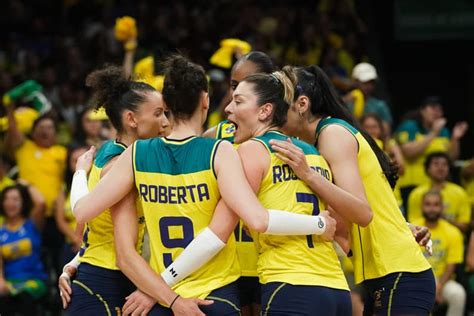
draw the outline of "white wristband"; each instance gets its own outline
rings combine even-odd
[[[206,227],[201,233],[197,235],[172,264],[167,267],[166,270],[161,273],[161,276],[170,287],[174,285],[200,268],[219,252],[226,244],[210,229]]]
[[[269,210],[269,216],[268,227],[264,234],[281,235],[322,235],[326,229],[326,221],[324,217],[299,214],[276,210]]]
[[[79,251],[74,258],[68,263],[63,267],[63,273],[67,273],[65,271],[66,267],[71,266],[77,269],[81,262],[80,261],[80,256]]]
[[[85,196],[89,193],[87,179],[87,175],[85,170],[77,170],[74,174],[71,187],[70,198],[71,204],[71,208],[74,214],[76,204],[81,198]]]

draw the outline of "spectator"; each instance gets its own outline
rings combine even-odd
[[[8,169],[7,164],[7,158],[2,155],[0,155],[0,194],[3,190],[3,189],[7,187],[15,184],[15,182],[7,176]]]
[[[31,186],[27,187],[19,184],[5,188],[0,197],[0,211],[5,217],[5,223],[0,229],[0,309],[3,315],[16,315],[16,311],[23,315],[37,315],[38,300],[46,294],[46,282],[47,276],[40,258],[41,246],[40,232],[43,226],[43,214],[44,202],[40,193]]]
[[[423,216],[422,211],[422,203],[423,197],[429,190],[438,190],[442,196],[444,204],[442,218],[458,228],[463,232],[467,232],[471,218],[471,211],[469,198],[465,190],[460,186],[454,183],[448,181],[450,170],[450,159],[447,153],[439,152],[429,154],[425,161],[425,171],[431,181],[427,184],[421,185],[416,188],[410,193],[408,201],[408,218],[410,222],[418,221]]]
[[[474,212],[474,158],[471,158],[461,170],[461,182],[463,186],[467,192],[469,197],[470,197],[471,207]]]
[[[375,113],[382,119],[387,136],[391,134],[392,117],[390,109],[386,102],[373,96],[376,86],[376,81],[378,77],[375,67],[368,63],[364,62],[356,65],[352,71],[352,77],[355,81],[356,85],[356,89],[352,91],[344,97],[344,101],[348,104],[350,109],[356,118],[360,119],[362,115],[370,113]]]
[[[76,222],[70,206],[70,188],[72,181],[72,177],[75,170],[76,163],[79,156],[87,151],[90,147],[81,146],[83,147],[70,148],[68,156],[68,164],[65,176],[65,181],[64,190],[62,190],[55,204],[55,217],[58,229],[66,237],[60,258],[59,266],[63,266],[67,263],[72,260],[72,259],[80,249],[82,241],[82,230],[76,230]]]
[[[102,128],[102,124],[101,120],[97,118],[93,109],[87,108],[82,111],[77,117],[74,136],[73,140],[71,145],[74,147],[85,146],[91,147],[93,144],[98,150],[104,141],[104,139],[101,134]]]
[[[396,131],[396,139],[399,144],[405,159],[405,173],[399,178],[399,183],[405,208],[407,207],[408,195],[418,185],[429,183],[429,178],[425,173],[423,167],[425,158],[432,152],[446,152],[454,161],[459,155],[459,140],[465,133],[468,127],[466,122],[456,123],[451,136],[446,126],[446,120],[443,115],[443,109],[439,98],[435,97],[428,97],[422,102],[421,106],[414,115],[413,119],[407,119],[402,122]]]
[[[443,200],[440,192],[435,190],[430,190],[423,195],[422,202],[422,212],[424,219],[418,219],[414,224],[427,226],[431,233],[431,238],[433,242],[433,255],[427,258],[432,266],[437,281],[436,292],[436,300],[438,304],[445,302],[448,304],[447,316],[463,316],[466,298],[466,293],[463,287],[459,283],[454,280],[454,273],[456,265],[463,262],[463,238],[458,229],[442,218],[443,208]]]

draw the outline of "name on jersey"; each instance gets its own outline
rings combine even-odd
[[[286,181],[298,180],[298,178],[291,168],[288,164],[282,164],[284,165],[279,165],[273,166],[272,170],[273,174],[273,183],[281,182]],[[328,180],[330,181],[330,175],[329,170],[318,166],[310,166],[311,169],[319,173]]]
[[[184,186],[168,186],[156,185],[140,184],[139,189],[140,195],[146,203],[147,202],[169,204],[183,204],[193,202],[201,202],[210,199],[208,184],[202,182],[201,184]]]

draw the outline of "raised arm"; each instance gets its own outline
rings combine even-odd
[[[318,173],[312,170],[308,165],[301,149],[288,141],[278,141],[274,140],[270,141],[272,148],[280,154],[279,157],[288,164],[299,178],[303,181],[319,196],[324,200],[338,213],[346,220],[364,227],[368,225],[372,218],[373,214],[367,199],[359,170],[357,158],[358,148],[358,144],[353,135],[348,132],[345,128],[335,125],[327,127],[320,136],[318,144],[318,148],[322,155],[328,162],[333,175],[334,184],[329,181]]]
[[[12,104],[7,106],[6,107],[8,123],[8,128],[7,132],[5,136],[5,144],[7,149],[12,153],[17,148],[22,145],[25,140],[25,136],[18,128],[14,114],[14,107]]]
[[[91,149],[79,157],[77,164],[76,173],[74,174],[71,192],[71,203],[74,215],[79,223],[84,223],[92,219],[124,198],[134,187],[134,183],[132,161],[132,147],[129,148],[123,152],[110,169],[101,179],[94,189],[89,193],[87,187],[87,173],[92,162],[95,149]]]

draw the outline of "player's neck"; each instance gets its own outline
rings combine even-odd
[[[137,138],[135,135],[123,134],[118,134],[116,140],[119,142],[127,146],[127,147],[131,145],[133,142],[137,140]]]
[[[321,119],[321,117],[314,117],[309,120],[305,120],[302,124],[304,124],[301,129],[301,133],[299,133],[299,138],[304,141],[310,144],[315,144],[316,140],[316,129]]]
[[[178,121],[180,120],[174,122],[176,123],[173,125],[173,129],[168,138],[175,139],[181,139],[186,138],[191,136],[200,135],[202,132],[202,127],[201,123],[194,120],[184,121]]]

